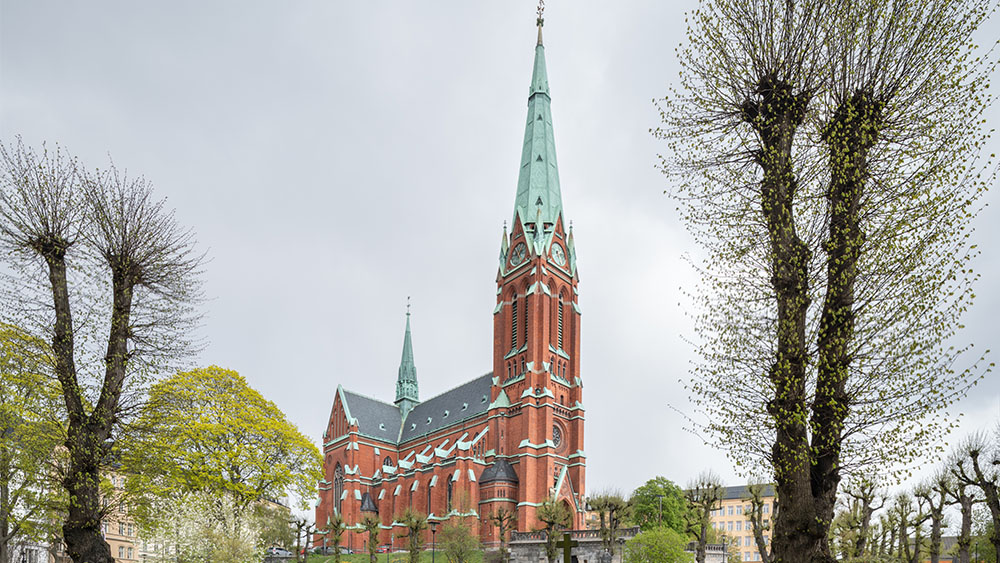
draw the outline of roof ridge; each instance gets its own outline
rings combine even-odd
[[[390,403],[384,401],[365,394],[352,391],[345,388],[342,390],[346,393],[350,393],[356,396],[374,401],[397,410],[400,408],[397,405]]]
[[[492,378],[493,372],[491,371],[484,374],[475,377],[440,393],[427,399],[421,401],[420,404],[426,404],[432,400],[442,396],[464,386],[472,383],[480,379],[488,376]]]

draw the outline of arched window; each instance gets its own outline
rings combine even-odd
[[[523,343],[527,343],[529,338],[529,323],[530,315],[528,309],[528,301],[526,297],[525,302],[524,323],[523,321],[524,329],[524,338]]]
[[[393,464],[391,458],[388,456],[386,456],[383,461],[383,465],[391,467]]]
[[[336,464],[334,475],[334,506],[337,513],[341,514],[342,499],[344,487],[344,472],[342,466],[338,463]]]
[[[554,375],[557,374],[557,366],[555,358],[555,356],[551,356],[550,359],[550,367],[549,369],[550,373]]]
[[[426,515],[430,516],[431,512],[431,493],[432,489],[429,487],[430,482],[428,482],[428,486],[426,489]]]
[[[447,485],[447,502],[446,506],[449,513],[453,510],[453,482],[448,478]]]
[[[564,306],[564,294],[560,293],[559,297],[557,315],[557,342],[559,350],[563,349],[563,328]]]
[[[518,323],[518,300],[515,294],[512,299],[511,306],[511,344],[512,348],[517,348]]]

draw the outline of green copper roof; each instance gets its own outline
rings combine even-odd
[[[399,367],[396,388],[396,398],[395,402],[401,410],[401,416],[404,420],[413,406],[419,403],[417,379],[412,347],[409,309],[406,314],[406,324],[401,362]]]
[[[539,37],[535,52],[534,63],[528,101],[528,110],[514,210],[514,222],[519,221],[524,225],[534,223],[540,219],[542,223],[554,225],[562,213],[561,195],[550,106],[551,102],[540,28]]]

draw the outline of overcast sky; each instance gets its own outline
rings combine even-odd
[[[58,141],[90,167],[105,166],[109,152],[118,164],[149,178],[208,252],[204,337],[209,344],[196,362],[236,369],[318,444],[338,385],[391,402],[402,343],[406,297],[413,296],[413,340],[421,397],[428,398],[492,369],[492,316],[501,226],[512,214],[535,38],[534,1],[324,2],[173,1],[169,2],[3,0],[0,12],[0,139],[7,143],[20,133],[30,145]],[[655,167],[661,146],[647,131],[659,123],[652,99],[663,96],[679,71],[674,50],[684,36],[684,11],[695,8],[694,0],[548,1],[545,42],[565,214],[573,221],[579,265],[588,490],[615,487],[627,492],[657,474],[682,484],[711,467],[733,485],[739,481],[730,461],[686,431],[681,412],[694,416],[683,386],[692,358],[693,325],[683,293],[698,281],[683,256],[698,253],[664,191],[669,185]],[[983,275],[963,338],[980,349],[997,348],[1000,189],[991,191],[974,233],[982,251],[975,268]],[[1000,386],[994,374],[956,409],[966,413],[961,433],[1000,418]],[[996,17],[982,36],[990,41],[1000,37],[1000,20]],[[993,127],[1000,126],[1000,109],[986,115]]]

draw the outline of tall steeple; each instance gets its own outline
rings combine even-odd
[[[528,109],[514,210],[514,225],[520,224],[525,231],[534,233],[545,249],[551,240],[552,229],[562,214],[562,204],[550,105],[551,101],[542,40],[543,20],[540,13],[537,21],[538,35],[528,101]]]
[[[400,409],[402,418],[405,419],[408,413],[419,401],[418,385],[416,375],[416,370],[413,355],[411,338],[409,302],[407,302],[406,323],[401,362],[399,367],[396,388],[396,398],[395,403]]]

